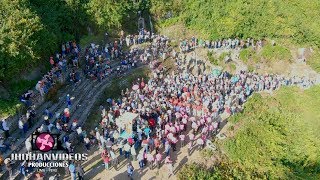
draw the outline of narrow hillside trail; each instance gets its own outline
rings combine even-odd
[[[59,102],[51,105],[51,103],[47,102],[37,109],[37,115],[38,122],[31,128],[29,130],[25,137],[20,137],[17,141],[15,145],[15,153],[26,153],[25,144],[26,138],[28,138],[36,129],[40,127],[44,120],[43,115],[44,109],[49,106],[49,109],[53,114],[58,113],[62,113],[67,106],[65,98],[68,93],[72,99],[72,105],[70,109],[71,119],[78,119],[79,122],[84,121],[89,114],[92,107],[103,91],[107,86],[110,86],[109,80],[111,79],[107,78],[100,82],[91,80],[89,79],[83,78],[80,82],[74,85],[69,85],[62,89],[59,95]],[[18,177],[18,168],[14,173],[14,177]],[[50,121],[51,122],[55,121],[53,117]],[[7,158],[8,156],[13,152],[8,152]],[[7,173],[3,172],[3,176]],[[21,164],[15,164],[19,166]]]

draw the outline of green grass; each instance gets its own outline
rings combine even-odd
[[[202,150],[201,150],[200,154],[205,158],[209,158],[213,156],[214,155],[214,151],[210,149],[204,149]]]
[[[247,48],[240,51],[239,57],[244,63],[248,65],[252,65],[261,62],[268,63],[278,61],[286,61],[290,62],[292,61],[292,57],[291,53],[289,49],[285,47],[280,45],[272,46],[268,44],[262,48],[260,52],[255,51],[252,47]]]
[[[212,64],[217,66],[218,64],[219,66],[219,60],[213,56],[215,55],[210,51],[208,51],[207,54],[208,59],[211,63]]]
[[[224,61],[227,56],[230,56],[231,52],[223,52],[219,57],[219,58],[220,61]]]
[[[261,57],[267,60],[268,61],[275,61],[279,60],[284,61],[289,61],[289,63],[292,59],[292,58],[290,50],[285,47],[281,46],[282,45],[277,45],[273,46],[269,44],[265,46],[262,49],[261,53]]]
[[[250,47],[249,48],[243,49],[240,51],[239,57],[241,61],[242,60],[245,64],[248,64],[250,62],[258,63],[260,60],[260,58],[256,52]]]
[[[318,50],[312,54],[310,58],[306,59],[308,60],[306,61],[309,66],[314,70],[319,73],[320,73],[320,53],[318,51],[320,50]]]
[[[91,44],[89,43],[93,43],[100,44],[102,43],[104,38],[104,34],[102,33],[100,33],[96,35],[95,34],[91,35],[87,35],[82,37],[80,41],[80,46],[83,48],[89,45]]]
[[[320,113],[319,109],[320,103],[320,86],[317,86],[305,91],[292,87],[281,88],[274,96],[264,97],[256,93],[246,104],[243,113],[233,116],[229,121],[236,125],[241,124],[240,128],[235,131],[236,135],[225,142],[224,148],[228,157],[235,162],[239,162],[241,166],[249,172],[255,172],[263,177],[272,179],[276,178],[287,179],[292,178],[297,179],[301,178],[306,179],[320,179],[320,137],[319,133],[320,125]]]

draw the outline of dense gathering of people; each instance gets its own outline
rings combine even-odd
[[[66,108],[61,112],[50,112],[47,107],[44,112],[44,123],[36,129],[37,133],[48,132],[55,134],[62,134],[61,142],[68,153],[74,152],[76,144],[70,139],[70,133],[75,133],[81,144],[87,152],[98,149],[106,171],[112,167],[118,170],[117,166],[121,160],[128,159],[127,171],[128,177],[133,178],[135,171],[132,161],[138,161],[140,171],[147,166],[149,169],[160,168],[165,165],[170,176],[174,174],[173,168],[174,163],[173,158],[177,153],[178,149],[187,146],[189,154],[195,149],[201,149],[211,145],[211,141],[221,128],[222,114],[229,116],[242,111],[243,105],[254,92],[277,90],[280,86],[297,85],[305,88],[315,83],[307,78],[287,78],[283,76],[270,74],[264,75],[243,71],[237,74],[231,74],[227,72],[221,72],[217,74],[210,74],[204,73],[195,75],[185,70],[186,60],[181,58],[176,51],[170,49],[168,37],[154,34],[142,28],[137,35],[130,35],[102,46],[92,43],[84,50],[83,73],[87,78],[100,81],[111,76],[111,74],[121,74],[140,64],[148,64],[152,71],[152,75],[149,79],[139,78],[132,85],[132,89],[121,90],[121,96],[115,99],[109,98],[107,106],[100,106],[101,114],[101,121],[98,126],[93,129],[87,129],[76,119],[71,119],[72,100],[68,93],[66,97]],[[58,81],[62,81],[63,74],[67,72],[67,65],[71,60],[72,67],[68,76],[69,81],[76,83],[81,81],[79,68],[81,63],[80,48],[74,41],[62,45],[61,54],[57,53],[55,58],[50,57],[50,62],[52,69],[42,80],[37,83],[36,88],[42,96]],[[182,54],[197,47],[234,49],[252,46],[261,47],[264,42],[251,39],[243,40],[237,38],[212,41],[198,39],[194,37],[190,40],[181,41],[179,47]],[[35,117],[35,108],[30,108],[19,120],[18,125],[22,137],[27,132]],[[73,180],[77,178],[82,179],[85,173],[80,162],[70,162],[66,171]],[[133,113],[138,115],[129,127],[132,133],[126,133],[127,129],[120,125],[119,118],[127,112]],[[4,152],[9,149],[9,145],[3,141],[11,135],[4,119],[1,125],[5,132],[5,138],[0,139],[0,151]],[[161,60],[165,60],[170,54],[176,63],[176,71],[168,72],[166,67],[162,65]],[[123,50],[124,43],[128,47],[150,41],[150,45],[144,49],[133,48],[127,52]],[[31,171],[24,161],[20,168],[21,174],[26,177]],[[29,100],[33,92],[26,92],[21,99],[27,106],[31,105]],[[25,142],[25,146],[28,152],[32,149],[29,137]],[[119,63],[113,67],[114,61]]]
[[[200,38],[197,38],[193,36],[192,38],[188,40],[189,39],[182,40],[179,45],[179,48],[181,52],[187,52],[197,47],[204,47],[210,49],[241,49],[249,47],[257,48],[258,49],[262,47],[263,45],[263,40],[255,40],[251,38],[247,38],[247,40],[243,40],[238,38],[233,38],[214,40],[204,40]]]
[[[160,61],[153,59],[153,61],[148,61],[153,70],[153,77],[146,81],[142,78],[133,83],[132,90],[126,89],[121,92],[121,97],[117,99],[113,99],[109,98],[107,107],[100,106],[102,118],[99,126],[89,132],[89,134],[80,127],[77,128],[78,135],[86,150],[90,151],[92,147],[98,145],[104,165],[107,170],[112,166],[116,169],[120,159],[129,159],[127,170],[128,176],[132,178],[134,169],[130,161],[138,161],[139,169],[143,169],[147,165],[150,169],[159,168],[165,163],[169,175],[173,175],[173,164],[172,157],[176,152],[178,147],[183,147],[188,144],[189,153],[195,148],[203,149],[206,146],[211,146],[211,137],[219,132],[221,120],[221,114],[231,115],[241,111],[244,104],[252,93],[262,91],[272,91],[277,89],[282,86],[293,85],[299,85],[303,87],[310,86],[313,82],[307,79],[291,78],[286,78],[282,76],[268,74],[264,75],[242,71],[238,74],[231,75],[227,72],[223,72],[219,75],[207,74],[195,75],[182,69],[184,60],[179,58],[179,56],[174,56],[179,65],[177,68],[178,72],[173,71],[172,74],[167,74]],[[138,114],[138,118],[132,122],[132,130],[134,132],[126,137],[121,136],[125,132],[125,128],[118,122],[121,116],[127,112]]]
[[[80,47],[77,43],[73,41],[70,41],[66,43],[61,45],[61,51],[60,53],[56,53],[54,57],[52,55],[49,60],[49,61],[52,68],[51,69],[46,75],[44,75],[43,79],[39,81],[36,85],[36,90],[40,92],[41,96],[43,96],[47,93],[51,87],[58,82],[63,82],[67,72],[68,64],[72,64],[73,66],[74,67],[78,67],[77,63],[75,63],[80,56],[80,51],[81,51]],[[67,77],[69,81],[70,81],[74,80],[70,73]],[[73,67],[71,71],[75,71]]]

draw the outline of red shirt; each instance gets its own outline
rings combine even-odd
[[[105,163],[109,163],[109,157],[103,153],[102,152],[101,156],[104,162]]]
[[[155,127],[156,125],[156,123],[154,119],[152,118],[148,120],[148,122],[151,127]]]

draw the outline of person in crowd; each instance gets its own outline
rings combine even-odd
[[[131,178],[129,179],[133,179],[133,176],[134,168],[131,163],[131,161],[127,166],[127,170],[128,176]]]
[[[69,171],[71,176],[71,180],[76,180],[76,168],[74,162],[72,162],[74,161],[70,162],[69,167]]]
[[[104,163],[106,171],[107,170],[109,170],[110,157],[108,152],[106,151],[108,150],[104,150],[101,154],[101,157]]]
[[[9,130],[10,132],[10,130],[8,125],[6,119],[3,119],[2,122],[2,129],[3,129],[5,134],[5,138],[11,137],[10,136]]]
[[[82,166],[80,162],[77,164],[76,170],[78,178],[78,180],[84,180],[84,173],[85,175],[84,168]]]

